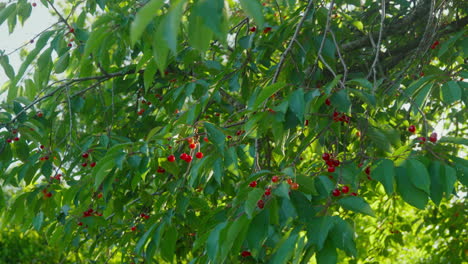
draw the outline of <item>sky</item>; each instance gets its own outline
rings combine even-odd
[[[4,22],[0,27],[0,50],[3,50],[7,54],[26,43],[27,43],[37,34],[57,21],[57,19],[50,14],[49,10],[42,5],[40,1],[36,0],[37,6],[32,8],[32,12],[30,18],[22,25],[18,22],[14,31],[10,36],[8,29],[7,22]],[[13,67],[16,73],[21,64],[19,56],[20,50],[9,56],[10,63]],[[0,88],[8,79],[0,66]],[[0,3],[9,2],[6,0],[0,0]]]

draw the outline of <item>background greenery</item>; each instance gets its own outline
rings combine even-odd
[[[34,2],[48,7],[58,21],[18,49],[24,61],[17,70],[9,64],[10,53],[0,52],[0,63],[9,81],[1,85],[5,97],[0,110],[0,168],[1,246],[1,258],[16,263],[404,263],[461,263],[468,258],[466,249],[467,119],[467,53],[467,2],[451,0],[379,1],[340,0],[304,1],[289,0],[267,1],[180,0],[170,1],[68,1],[60,8],[51,0]],[[0,24],[7,23],[11,33],[35,11],[31,2],[20,0],[0,4]],[[330,153],[332,161],[326,164],[321,155]],[[193,159],[179,158],[184,152]]]

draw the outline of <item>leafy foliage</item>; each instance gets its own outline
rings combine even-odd
[[[467,182],[466,141],[467,68],[466,3],[452,0],[439,5],[430,0],[408,1],[296,1],[151,0],[147,1],[69,1],[60,12],[54,1],[40,1],[58,16],[60,22],[39,34],[34,44],[26,45],[24,61],[18,70],[11,68],[8,54],[0,53],[0,64],[10,80],[2,86],[5,97],[0,114],[0,155],[1,185],[15,190],[12,196],[0,199],[3,222],[39,231],[59,254],[73,252],[100,263],[117,259],[125,263],[309,263],[314,257],[318,264],[342,261],[369,263],[374,259],[391,259],[391,251],[381,249],[404,243],[402,234],[419,235],[404,217],[406,208],[429,219],[427,207],[435,214],[430,219],[431,226],[448,227],[443,217],[455,208],[453,195],[465,195]],[[29,17],[31,6],[23,0],[1,6],[0,23],[7,23],[11,32]],[[430,261],[459,261],[466,257],[462,244],[449,242]],[[453,238],[460,241],[466,233],[462,213],[449,225]],[[390,233],[375,233],[375,226],[387,223],[390,216],[396,228]],[[441,235],[418,222],[418,230],[425,230],[424,250],[430,252],[426,238]]]

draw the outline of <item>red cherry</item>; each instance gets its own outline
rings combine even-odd
[[[253,182],[249,183],[249,186],[253,188],[257,186],[257,181],[251,181]]]
[[[6,142],[8,143],[12,143],[12,139],[7,139]]]
[[[82,157],[86,159],[87,157],[88,159],[89,155],[88,153],[84,153],[83,152]]]
[[[67,45],[68,47],[72,47],[72,43],[68,43]]]
[[[287,182],[290,186],[293,182],[292,180],[288,178],[287,181]]]
[[[349,187],[347,186],[343,186],[341,191],[344,193],[348,193],[349,191]]]
[[[325,101],[325,104],[329,106],[331,105],[331,101],[327,98]]]
[[[267,196],[269,196],[271,193],[271,188],[267,188],[265,191],[264,195]]]
[[[196,158],[200,159],[203,158],[203,153],[202,152],[198,152],[195,154]]]
[[[206,137],[205,136],[203,140],[206,142],[209,142],[209,139]]]
[[[50,192],[49,192],[45,194],[45,197],[48,198],[52,197],[52,193]]]
[[[339,189],[334,189],[332,193],[332,195],[336,197],[340,196],[341,193]]]
[[[12,140],[17,141],[21,140],[20,139],[19,137],[16,137]]]
[[[184,153],[183,152],[180,156],[180,159],[185,160],[188,156],[188,154]]]
[[[80,164],[82,165],[82,167],[86,167],[87,165],[86,161],[85,163]]]
[[[330,154],[328,153],[323,153],[322,155],[322,159],[326,161],[328,161],[330,158]]]
[[[39,112],[35,115],[39,118],[43,117],[43,113],[41,112]]]
[[[423,144],[426,142],[426,138],[424,137],[419,137],[418,139],[421,141],[418,143]]]
[[[97,196],[98,199],[101,199],[103,196],[102,192],[101,194],[100,192]]]
[[[249,31],[251,32],[255,32],[256,31],[256,27],[254,26],[250,28]]]
[[[195,149],[196,148],[196,144],[192,143],[190,144],[189,145],[190,150],[191,149]]]
[[[257,203],[258,208],[263,209],[264,207],[264,201],[263,200],[259,200]]]
[[[169,155],[167,158],[168,161],[170,162],[174,162],[175,160],[175,156],[173,155]]]
[[[357,193],[353,192],[349,195],[356,196],[357,196]]]
[[[78,222],[77,224],[78,226],[82,226],[84,224],[82,222]]]
[[[275,175],[276,176],[273,176],[271,180],[273,180],[271,181],[275,183],[279,181],[279,177]]]
[[[367,175],[370,175],[370,167],[366,167],[365,172]]]
[[[187,138],[187,142],[190,144],[192,144],[194,142],[193,138]]]
[[[269,33],[272,29],[271,27],[266,27],[263,31],[264,35],[265,34]]]
[[[136,229],[136,226],[132,226],[134,227],[131,227],[131,231],[136,231],[137,227]]]
[[[189,155],[187,155],[187,157],[183,160],[186,161],[188,163],[190,163],[193,159],[193,157]]]
[[[249,251],[242,251],[241,254],[242,257],[247,257],[251,256],[251,252]]]
[[[44,145],[40,145],[40,149],[44,149],[45,148]]]
[[[408,131],[412,133],[415,133],[416,129],[414,125],[412,125],[408,127]]]
[[[293,184],[290,184],[291,189],[293,190],[297,190],[299,188],[299,184],[295,182],[291,183]]]
[[[303,125],[308,126],[309,124],[309,120],[305,120],[305,124]]]
[[[332,173],[335,172],[335,167],[331,166],[329,167],[328,168],[328,172]]]
[[[36,3],[32,3],[32,6],[35,7],[38,5]]]
[[[338,160],[332,160],[334,166],[337,167],[340,165],[340,161]]]
[[[70,28],[69,31],[69,33],[74,33],[75,31],[75,29],[74,28]]]
[[[432,143],[436,143],[437,141],[437,134],[438,133],[434,132],[430,135],[429,139]]]
[[[90,165],[90,167],[95,167],[96,166],[96,162],[92,162]]]

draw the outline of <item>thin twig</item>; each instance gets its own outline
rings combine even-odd
[[[375,68],[378,61],[380,50],[381,43],[383,30],[384,26],[384,22],[386,13],[385,6],[385,0],[382,0],[381,7],[381,17],[379,33],[378,40],[377,44],[375,48],[375,57],[370,70],[367,76],[367,80],[373,72],[374,76],[374,89],[375,91],[376,79],[376,70]]]
[[[280,60],[278,64],[274,75],[272,80],[272,84],[276,83],[279,76],[281,70],[285,61],[286,57],[292,49],[292,47],[297,38],[300,31],[304,22],[306,19],[313,5],[313,0],[309,0],[306,10],[304,12],[303,16],[296,27],[295,31],[286,49],[281,55]]]
[[[325,43],[326,37],[327,34],[330,28],[330,22],[333,8],[334,4],[334,0],[332,0],[328,11],[326,24],[322,39],[320,44],[319,49],[317,53],[317,56],[314,62],[314,66],[312,70],[312,73],[314,73],[316,69],[318,63],[319,57],[320,57]]]

